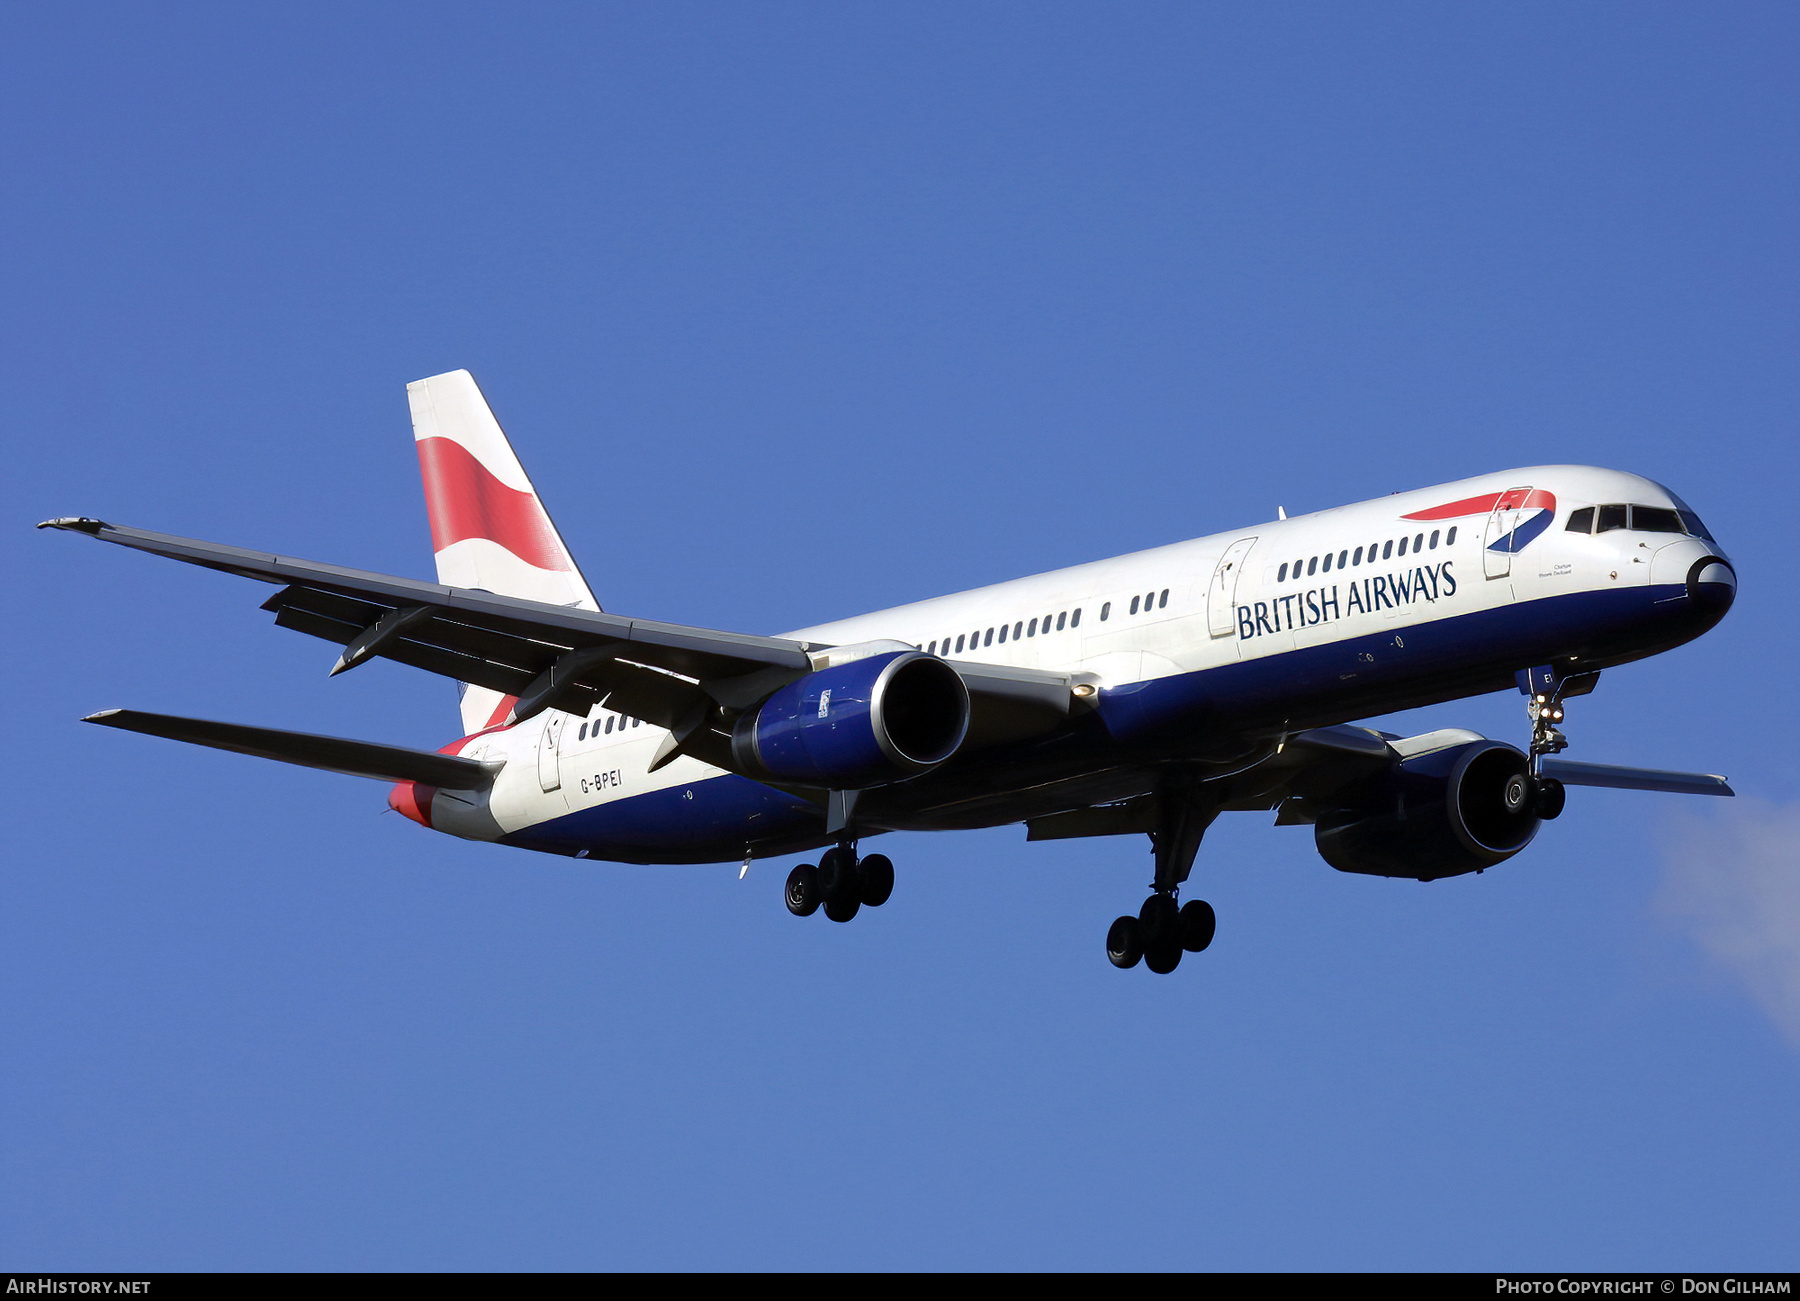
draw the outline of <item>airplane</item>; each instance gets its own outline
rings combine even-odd
[[[1691,507],[1661,485],[1630,473],[1568,464],[1512,469],[1129,554],[770,637],[683,626],[603,612],[470,373],[458,370],[407,386],[439,581],[421,582],[68,516],[39,524],[274,585],[274,623],[343,646],[332,675],[384,657],[461,683],[462,736],[435,751],[119,709],[89,715],[91,723],[394,783],[388,803],[417,824],[454,836],[582,859],[644,864],[718,863],[824,852],[790,870],[784,892],[789,911],[844,922],[889,900],[896,876],[886,854],[860,854],[861,841],[884,832],[1025,825],[1028,840],[1147,834],[1154,864],[1149,898],[1108,927],[1108,960],[1165,974],[1213,941],[1217,916],[1204,900],[1179,901],[1205,831],[1223,811],[1275,812],[1275,825],[1310,825],[1322,859],[1338,871],[1425,881],[1484,871],[1518,854],[1564,807],[1568,785],[1731,796],[1726,778],[1562,759],[1565,703],[1593,690],[1601,672],[1685,644],[1716,625],[1736,599],[1736,570]],[[1527,750],[1457,727],[1406,737],[1355,725],[1359,719],[1516,687],[1532,725]]]

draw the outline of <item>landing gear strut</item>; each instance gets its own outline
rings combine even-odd
[[[1532,735],[1530,744],[1531,800],[1538,818],[1550,821],[1562,813],[1566,800],[1566,792],[1563,783],[1554,778],[1540,775],[1541,758],[1561,752],[1568,744],[1566,736],[1554,725],[1563,721],[1564,710],[1561,700],[1562,681],[1558,680],[1554,686],[1544,682],[1545,690],[1533,690],[1526,708],[1532,724]]]
[[[1558,726],[1565,718],[1564,702],[1567,698],[1591,692],[1599,676],[1598,672],[1565,676],[1550,665],[1522,671],[1519,675],[1520,690],[1528,696],[1527,711],[1532,727],[1530,746],[1531,795],[1535,813],[1543,820],[1553,820],[1564,810],[1566,794],[1562,781],[1541,774],[1542,758],[1559,753],[1568,747],[1568,740]]]
[[[1202,799],[1197,781],[1170,781],[1158,795],[1157,830],[1151,833],[1155,859],[1155,874],[1150,897],[1144,902],[1137,917],[1121,916],[1112,923],[1107,936],[1107,957],[1117,968],[1131,968],[1141,959],[1150,970],[1162,975],[1174,971],[1184,952],[1201,952],[1211,944],[1216,928],[1216,916],[1210,904],[1197,899],[1178,905],[1179,886],[1188,876],[1204,832],[1217,815],[1218,808]]]
[[[873,854],[860,858],[856,855],[854,842],[847,841],[825,852],[817,865],[802,863],[790,871],[785,890],[785,903],[795,916],[808,916],[823,906],[826,916],[836,922],[848,922],[865,906],[880,907],[891,895],[895,880],[893,865],[885,855]]]

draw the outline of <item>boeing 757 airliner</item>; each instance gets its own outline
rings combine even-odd
[[[587,859],[666,865],[824,852],[788,875],[787,908],[844,922],[891,896],[893,864],[859,845],[884,830],[954,830],[1024,822],[1030,840],[1146,833],[1155,861],[1150,898],[1107,931],[1108,959],[1165,973],[1213,940],[1214,910],[1200,899],[1177,903],[1205,830],[1222,811],[1274,811],[1276,825],[1311,824],[1321,857],[1339,871],[1428,880],[1485,870],[1520,852],[1563,809],[1567,784],[1730,796],[1725,778],[1564,760],[1564,702],[1592,690],[1601,671],[1675,647],[1712,628],[1734,602],[1736,572],[1697,514],[1665,487],[1630,473],[1573,465],[1514,469],[1100,561],[769,638],[603,613],[470,374],[458,370],[408,386],[439,580],[432,584],[70,517],[43,524],[272,584],[275,623],[343,646],[334,675],[382,656],[462,683],[462,736],[437,752],[121,709],[86,721],[394,783],[389,803],[420,825],[460,837]],[[1404,737],[1352,725],[1359,718],[1517,687],[1532,723],[1527,751],[1457,728]]]

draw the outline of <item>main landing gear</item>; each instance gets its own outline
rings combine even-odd
[[[1166,974],[1176,969],[1184,952],[1201,952],[1211,944],[1216,928],[1216,916],[1211,904],[1197,899],[1178,905],[1179,888],[1188,876],[1204,832],[1220,810],[1203,800],[1198,783],[1176,781],[1168,784],[1158,795],[1157,830],[1151,834],[1155,858],[1155,874],[1152,890],[1136,917],[1122,915],[1113,922],[1107,934],[1107,957],[1121,970],[1135,966],[1141,959],[1153,973]]]
[[[1179,963],[1183,952],[1201,952],[1211,944],[1216,928],[1216,916],[1211,904],[1201,900],[1192,900],[1178,907],[1172,891],[1168,894],[1152,894],[1144,903],[1137,917],[1121,916],[1114,921],[1107,934],[1107,957],[1118,968],[1131,968],[1142,958],[1148,969],[1158,974],[1171,973]]]
[[[885,903],[892,893],[895,877],[892,862],[883,854],[872,854],[858,859],[853,842],[846,842],[826,851],[817,865],[802,863],[790,872],[785,889],[785,901],[790,912],[797,916],[808,916],[823,906],[826,916],[836,922],[847,922],[855,916],[862,906],[878,907]]]

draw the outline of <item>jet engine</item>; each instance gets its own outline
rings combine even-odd
[[[784,687],[738,719],[732,734],[732,754],[740,771],[766,775],[775,780],[850,791],[896,781],[927,772],[952,757],[963,741],[971,718],[968,690],[954,668],[935,656],[909,650],[870,656],[816,671]]]
[[[1383,772],[1340,791],[1329,809],[1315,818],[1315,841],[1322,858],[1339,871],[1428,880],[1482,870],[1515,855],[1533,839],[1540,823],[1536,785],[1525,754],[1501,742],[1484,739],[1404,758]]]

